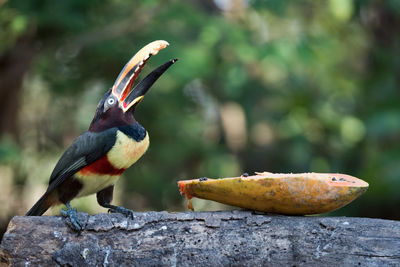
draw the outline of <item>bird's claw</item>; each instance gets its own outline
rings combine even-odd
[[[131,218],[133,221],[134,217],[134,211],[131,210],[120,206],[116,206],[118,207],[113,207],[108,210],[109,213],[119,213],[123,214],[127,217]]]
[[[72,229],[73,230],[78,232],[78,236],[80,234],[83,229],[83,228],[77,217],[77,212],[76,208],[74,208],[72,209],[68,204],[67,206],[67,210],[61,209],[61,215],[64,217],[69,218],[71,224],[68,224]]]

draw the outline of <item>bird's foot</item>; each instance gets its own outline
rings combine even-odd
[[[111,213],[119,213],[123,214],[127,217],[131,218],[133,221],[134,217],[134,211],[131,210],[120,206],[115,206],[110,208],[109,208],[108,212]]]
[[[77,217],[77,212],[76,208],[71,208],[71,207],[68,203],[66,204],[67,210],[61,209],[61,214],[63,217],[67,217],[69,219],[70,223],[66,224],[73,230],[78,232],[78,236],[80,234],[83,229],[83,228]]]

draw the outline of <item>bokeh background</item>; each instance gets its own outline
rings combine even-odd
[[[136,51],[153,40],[162,39],[169,41],[171,45],[149,61],[143,74],[172,58],[180,59],[153,87],[136,111],[136,118],[150,132],[151,146],[146,155],[125,173],[116,186],[115,202],[137,211],[150,210],[183,211],[187,203],[177,191],[176,180],[203,177],[228,177],[256,171],[287,172],[342,172],[359,177],[371,184],[368,192],[350,205],[328,215],[342,215],[400,219],[400,1],[359,0],[299,1],[277,0],[200,0],[182,1],[64,0],[52,1],[0,0],[0,227],[3,232],[11,216],[24,214],[45,190],[51,171],[64,150],[78,135],[87,129],[99,99],[113,83],[123,66]],[[93,213],[107,211],[97,205],[94,195],[72,203],[82,211]],[[194,205],[199,211],[226,208],[207,201],[198,201]]]

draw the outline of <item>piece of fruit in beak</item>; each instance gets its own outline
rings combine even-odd
[[[129,94],[138,75],[145,64],[152,55],[156,55],[160,50],[168,46],[168,42],[162,40],[158,40],[148,44],[137,52],[128,62],[120,73],[114,84],[112,88],[112,94],[118,99],[121,104],[124,100]]]

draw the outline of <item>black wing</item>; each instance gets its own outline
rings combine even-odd
[[[106,154],[112,147],[115,143],[116,138],[117,128],[112,128],[101,132],[90,132],[88,131],[79,136],[64,153],[56,165],[51,175],[48,188],[47,193],[51,191],[68,178],[86,166],[92,163]]]

